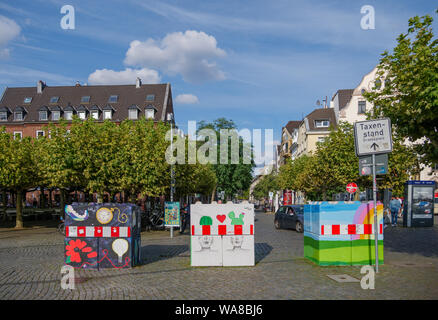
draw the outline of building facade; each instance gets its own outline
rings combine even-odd
[[[35,87],[28,87],[6,88],[0,101],[0,127],[5,126],[7,133],[12,133],[17,137],[36,137],[44,135],[43,127],[49,123],[58,123],[62,118],[70,124],[74,115],[81,119],[94,118],[98,123],[107,120],[119,123],[126,119],[137,120],[142,117],[156,121],[166,121],[174,123],[174,114],[171,89],[170,84],[142,84],[138,77],[135,85],[114,85],[82,86],[78,84],[74,86],[58,86],[50,87],[40,80]]]

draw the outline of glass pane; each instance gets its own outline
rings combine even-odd
[[[81,98],[81,102],[82,102],[86,103],[90,101],[90,96],[84,96]]]
[[[70,111],[66,111],[65,114],[65,119],[70,120],[72,120],[72,112]]]
[[[138,111],[134,109],[130,109],[132,110],[129,110],[129,119],[137,119],[137,115]]]
[[[5,112],[0,112],[0,121],[7,121],[7,113]]]
[[[52,114],[52,120],[55,120],[56,121],[60,119],[60,112],[58,111],[54,111]]]
[[[412,202],[412,206],[413,214],[430,214],[432,213],[434,193],[433,187],[422,187],[414,186],[413,189]]]
[[[111,111],[110,110],[106,110],[105,112],[104,110],[104,119],[111,119]]]

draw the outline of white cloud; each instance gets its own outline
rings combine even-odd
[[[117,71],[106,69],[100,69],[95,71],[89,75],[88,79],[88,83],[92,85],[125,84],[130,84],[135,83],[137,76],[142,80],[142,83],[149,84],[155,84],[160,82],[161,78],[159,74],[156,70],[148,69],[149,68],[135,69],[128,68],[122,71]]]
[[[217,66],[213,59],[225,57],[227,52],[217,47],[216,38],[203,32],[188,30],[184,33],[178,32],[168,34],[161,40],[156,41],[150,38],[143,42],[136,40],[131,42],[124,61],[126,65],[156,68],[161,70],[165,73],[172,75],[181,74],[185,81],[196,83],[212,80],[225,80],[225,75]]]
[[[9,49],[5,48],[8,42],[17,37],[20,33],[21,29],[17,23],[15,21],[8,18],[4,16],[0,15],[0,58],[4,58],[9,56]]]
[[[190,94],[181,94],[177,96],[176,95],[175,101],[176,103],[183,104],[195,104],[199,103],[199,100],[197,96]]]

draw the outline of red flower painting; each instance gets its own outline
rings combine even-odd
[[[81,252],[83,253],[87,253],[87,257],[90,258],[94,258],[97,256],[97,252],[93,251],[92,247],[88,247],[86,242],[79,239],[75,240],[71,240],[65,248],[66,250],[66,257],[67,255],[66,263],[75,262],[81,263]]]

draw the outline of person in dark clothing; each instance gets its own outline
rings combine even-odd
[[[189,205],[186,203],[185,202],[181,211],[182,224],[180,232],[180,234],[183,234],[187,224],[190,224],[190,205]]]

